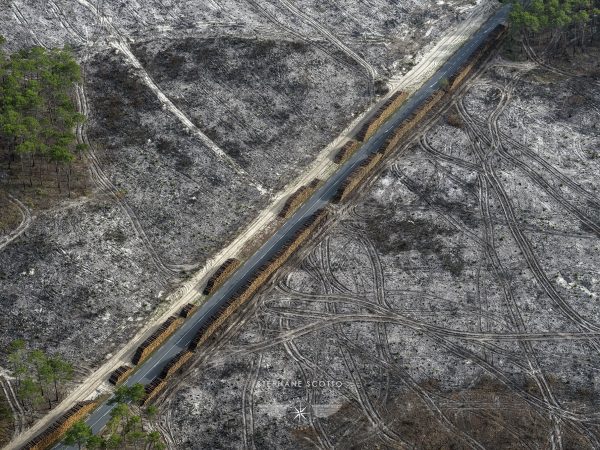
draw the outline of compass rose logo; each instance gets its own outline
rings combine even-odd
[[[299,422],[307,419],[308,411],[307,413],[307,408],[305,405],[304,407],[300,406],[295,406],[293,409],[292,413],[294,416],[293,418]]]

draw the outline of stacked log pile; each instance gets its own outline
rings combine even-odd
[[[308,218],[300,229],[287,243],[283,245],[282,249],[260,268],[246,284],[237,292],[217,311],[212,316],[207,322],[206,325],[199,330],[194,339],[190,344],[189,349],[194,352],[198,347],[209,339],[214,333],[226,320],[230,316],[243,304],[249,300],[268,280],[274,273],[278,269],[283,265],[302,243],[306,241],[319,225],[325,220],[327,215],[326,211],[321,209]]]
[[[302,186],[288,198],[278,215],[281,218],[287,219],[287,218],[291,217],[296,210],[316,191],[321,181],[318,179],[314,179],[307,185]]]
[[[502,24],[498,24],[495,28],[488,36],[480,48],[468,62],[458,71],[453,75],[449,81],[449,90],[452,91],[456,90],[462,83],[472,72],[477,67],[478,63],[486,57],[493,50],[496,43],[505,36],[508,28]]]
[[[326,218],[326,210],[319,210],[309,217],[291,239],[282,246],[281,250],[274,255],[270,260],[257,270],[244,286],[240,289],[207,320],[205,324],[198,332],[188,348],[177,355],[164,367],[160,375],[145,387],[146,394],[141,403],[145,406],[164,389],[167,379],[183,366],[191,358],[198,347],[209,339],[220,326],[243,304],[248,301],[289,258],[298,248],[301,244],[305,242],[315,230]]]
[[[66,412],[50,426],[40,434],[27,443],[23,448],[23,450],[43,450],[51,447],[62,438],[62,437],[74,423],[82,419],[97,406],[97,401],[85,401],[83,402],[79,402],[73,407]]]
[[[372,155],[351,173],[331,201],[336,203],[347,198],[366,177],[371,170],[376,166],[381,158],[389,154],[397,145],[400,141],[408,135],[429,112],[432,108],[438,104],[444,96],[448,95],[459,87],[482,59],[491,52],[495,43],[506,34],[506,26],[498,25],[464,66],[451,78],[447,91],[437,90],[399,126],[380,148],[376,154]],[[368,139],[383,122],[388,119],[407,97],[399,92],[397,97],[392,97],[374,118],[365,125],[357,137],[360,141]],[[344,155],[342,154],[339,161],[343,161]]]
[[[411,132],[414,128],[437,103],[444,97],[445,93],[443,90],[437,90],[417,109],[411,114],[411,116],[404,121],[385,142],[379,151],[385,156],[389,154],[404,137]]]
[[[335,155],[332,161],[337,164],[341,164],[342,163],[349,159],[359,146],[360,142],[356,140],[349,140],[343,145]]]
[[[163,368],[159,377],[163,379],[167,379],[168,378],[179,370],[194,354],[194,352],[187,350],[183,350],[170,360],[168,364]]]
[[[183,319],[179,317],[170,316],[159,328],[138,347],[132,360],[133,364],[136,365],[143,361],[170,336],[171,336],[182,323]]]
[[[163,368],[160,374],[145,387],[145,395],[140,402],[142,405],[146,405],[160,393],[164,388],[168,379],[187,363],[194,354],[194,352],[186,349],[180,352],[171,359]]]
[[[357,134],[356,139],[364,142],[370,138],[382,124],[390,118],[393,114],[404,102],[408,96],[407,92],[398,91],[391,96],[379,109],[376,114],[365,123]]]
[[[203,292],[204,295],[210,295],[216,291],[235,270],[239,267],[241,263],[238,259],[230,258],[224,262],[210,278]]]
[[[166,379],[159,377],[155,378],[155,379],[145,386],[145,396],[140,402],[141,405],[144,406],[146,405],[154,398],[165,388],[166,384]]]
[[[332,199],[332,203],[337,203],[347,198],[381,160],[383,155],[378,152],[372,154],[353,170],[340,187]]]
[[[131,373],[134,368],[128,365],[122,365],[113,372],[109,378],[109,382],[114,385],[118,385],[127,379]]]
[[[192,315],[198,308],[198,306],[192,303],[189,303],[184,306],[180,312],[180,317],[186,319]]]

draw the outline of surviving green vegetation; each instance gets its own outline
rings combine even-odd
[[[560,49],[577,46],[582,47],[593,38],[593,29],[597,26],[596,22],[600,11],[600,2],[596,0],[534,0],[524,5],[518,1],[513,2],[513,8],[510,16],[512,25],[516,31],[529,38],[536,38],[552,42],[554,46]]]
[[[36,412],[51,409],[62,397],[65,383],[72,379],[73,373],[73,366],[56,355],[48,355],[37,349],[28,349],[25,341],[18,339],[11,343],[9,349],[9,359],[11,370],[16,380],[16,393],[28,416],[28,420],[32,423]]]
[[[81,71],[79,66],[68,49],[47,49],[40,47],[30,47],[8,55],[0,47],[0,155],[4,161],[8,160],[8,167],[15,163],[20,164],[22,174],[29,173],[29,184],[33,185],[32,170],[26,171],[25,166],[34,167],[37,162],[51,163],[48,168],[54,166],[57,175],[61,166],[69,166],[77,154],[85,149],[85,145],[76,143],[75,126],[84,121],[85,117],[77,111],[74,95],[74,87],[81,79]],[[0,46],[4,44],[4,38],[0,37]]]
[[[152,406],[140,409],[138,415],[132,405],[136,404],[145,396],[144,386],[140,384],[129,386],[120,386],[115,390],[115,394],[111,401],[115,405],[110,414],[111,418],[102,436],[94,435],[91,429],[85,422],[81,421],[74,424],[65,435],[64,442],[69,445],[76,445],[80,449],[85,448],[89,449],[104,448],[128,448],[154,450],[163,450],[165,446],[159,432],[145,429],[144,423],[152,419],[157,413],[156,407]]]

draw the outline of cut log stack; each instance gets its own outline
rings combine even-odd
[[[408,96],[407,92],[398,91],[391,96],[378,110],[376,114],[367,121],[356,135],[356,139],[363,142],[367,141],[377,130],[381,125],[387,121],[404,102]]]
[[[452,91],[456,90],[462,83],[473,71],[482,60],[489,55],[494,48],[496,43],[505,36],[508,28],[502,24],[498,24],[495,28],[488,36],[479,49],[462,68],[453,75],[449,81],[449,90]]]
[[[22,447],[22,450],[44,450],[50,448],[63,437],[63,436],[75,422],[81,420],[97,406],[97,401],[85,401],[79,402],[65,413],[45,430]]]
[[[385,156],[389,154],[403,138],[411,132],[415,127],[436,104],[444,97],[445,93],[443,90],[437,90],[417,109],[412,113],[410,117],[405,120],[385,142],[378,152],[382,153]]]
[[[160,393],[164,388],[167,380],[187,363],[195,353],[187,349],[182,351],[172,358],[162,370],[159,376],[156,377],[152,382],[145,386],[145,395],[140,403],[145,406]]]
[[[158,377],[145,386],[145,396],[140,402],[141,405],[144,406],[146,405],[154,398],[165,388],[166,384],[166,379]]]
[[[203,292],[204,295],[210,295],[216,291],[236,269],[240,266],[241,262],[237,259],[231,258],[226,260],[209,279],[205,288]]]
[[[361,143],[356,140],[349,140],[343,145],[335,155],[332,161],[337,164],[341,164],[350,158],[358,148]]]
[[[182,317],[170,316],[159,328],[138,347],[132,360],[133,364],[136,365],[142,362],[169,337],[175,332],[178,327],[182,324],[183,320]]]
[[[184,306],[180,312],[180,317],[186,319],[192,315],[198,308],[198,305],[196,305],[192,303],[189,303]]]
[[[337,191],[332,200],[333,203],[337,203],[346,199],[362,182],[379,162],[383,155],[380,153],[373,153],[352,171]]]
[[[280,211],[278,215],[281,218],[287,219],[287,218],[291,217],[298,208],[316,191],[318,187],[322,180],[317,179],[313,179],[309,184],[302,186],[297,190],[289,197]]]
[[[175,373],[194,355],[194,352],[187,350],[183,350],[170,360],[168,364],[164,367],[160,375],[160,378],[166,379]]]
[[[211,318],[203,328],[199,330],[189,347],[190,351],[195,351],[198,347],[208,340],[214,333],[226,320],[230,316],[243,304],[249,300],[268,280],[290,257],[310,236],[326,218],[327,214],[325,210],[321,209],[308,218],[303,225],[287,243],[282,246],[281,250],[259,269],[252,278],[221,307],[219,311],[215,312]]]
[[[131,373],[134,368],[128,365],[123,365],[113,371],[109,379],[109,382],[114,385],[119,385],[127,379]]]

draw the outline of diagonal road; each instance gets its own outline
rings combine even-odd
[[[405,103],[378,131],[372,138],[368,141],[326,181],[324,185],[252,256],[229,278],[223,286],[156,351],[136,371],[124,384],[129,386],[138,383],[147,384],[160,374],[163,367],[178,353],[187,347],[198,331],[232,294],[245,284],[255,271],[272,257],[289,238],[301,228],[307,218],[320,208],[327,205],[335,193],[355,167],[377,150],[396,128],[439,87],[442,79],[448,79],[463,65],[497,25],[506,21],[510,7],[507,5],[494,14],[425,84],[408,99]],[[105,402],[94,411],[86,421],[95,433],[100,432],[107,423],[113,406]],[[71,448],[59,443],[55,448],[60,449]]]

